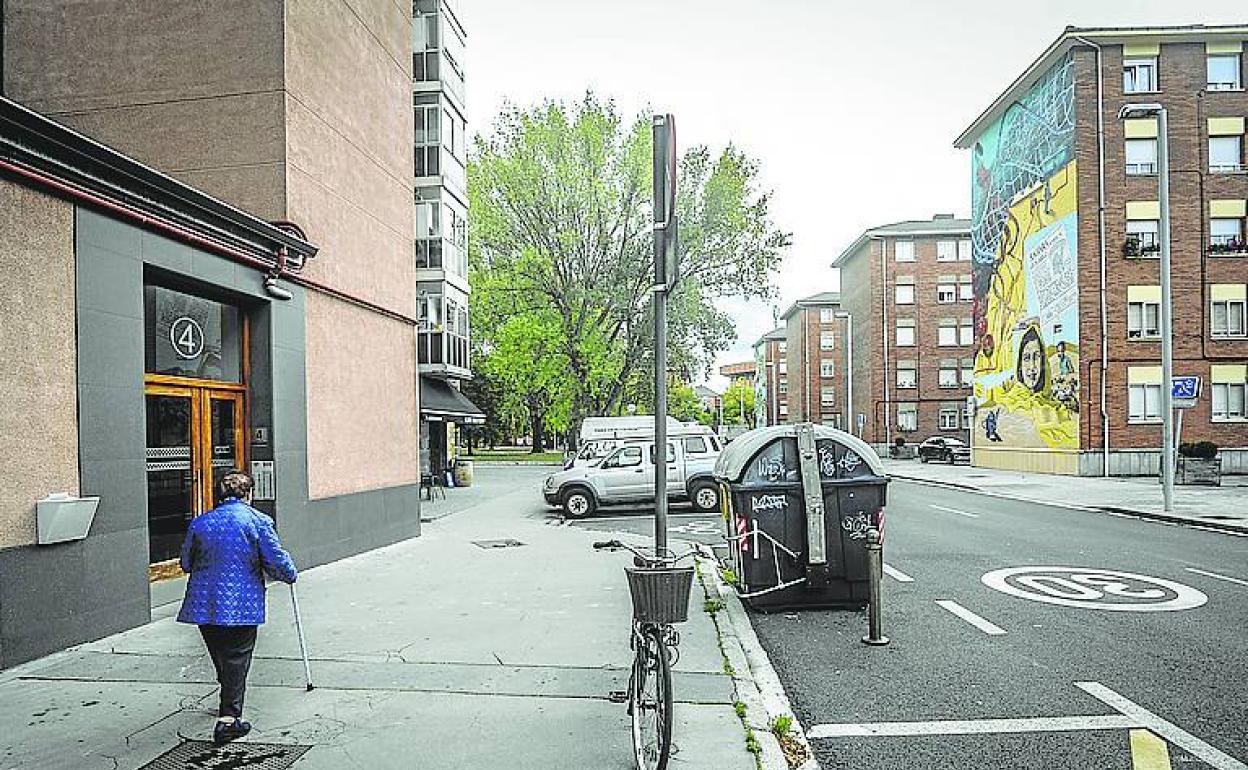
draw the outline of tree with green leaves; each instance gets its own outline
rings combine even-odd
[[[730,384],[721,397],[723,405],[723,423],[728,424],[746,424],[753,429],[755,421],[755,391],[752,383],[742,378],[735,380]]]
[[[514,363],[528,373],[534,363],[517,361],[519,354],[501,354],[505,347],[535,353],[514,340],[500,345],[503,334],[540,333],[542,353],[553,363],[549,378],[510,375],[510,382],[522,381],[530,394],[539,380],[547,393],[529,408],[559,411],[570,429],[589,415],[618,414],[625,403],[652,404],[653,320],[649,291],[653,276],[651,118],[647,113],[626,121],[611,103],[590,93],[575,103],[548,101],[527,109],[509,106],[497,118],[491,135],[476,138],[469,161],[471,306],[474,335],[488,342],[487,371],[499,374]],[[770,220],[770,193],[758,190],[758,164],[732,145],[717,154],[702,146],[690,147],[679,160],[677,206],[683,279],[669,299],[670,371],[685,380],[707,371],[711,361],[736,336],[732,321],[717,305],[724,296],[768,298],[774,294],[772,279],[792,238]]]

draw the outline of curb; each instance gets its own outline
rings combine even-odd
[[[717,613],[712,614],[723,651],[734,671],[733,680],[738,699],[747,706],[743,723],[752,730],[761,747],[759,763],[766,770],[821,770],[807,739],[804,729],[794,712],[777,674],[755,633],[736,591],[721,580],[718,561],[702,559],[702,587],[708,599],[718,598],[722,603],[727,622],[721,623]],[[791,735],[805,749],[808,759],[796,768],[791,768],[777,738],[770,729],[771,722],[778,716],[788,716],[792,721]]]
[[[1233,535],[1248,536],[1248,527],[1216,521],[1210,521],[1167,514],[1113,506],[1082,506],[1073,504],[1043,500],[991,491],[970,485],[940,480],[929,479],[890,473],[891,478],[914,483],[969,492],[999,499],[1012,500],[1076,511],[1100,513],[1138,518],[1170,524],[1217,531]]]

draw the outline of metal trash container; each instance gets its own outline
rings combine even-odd
[[[825,426],[806,423],[751,430],[727,446],[718,458],[714,473],[721,486],[721,507],[727,524],[730,556],[741,598],[754,609],[769,611],[800,607],[863,607],[868,600],[867,531],[874,526],[883,534],[883,511],[886,504],[888,479],[877,453],[862,440],[850,434]]]
[[[455,460],[454,475],[455,487],[471,487],[474,477],[473,461],[461,458]]]

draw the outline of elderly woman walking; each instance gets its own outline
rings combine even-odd
[[[178,621],[198,625],[215,669],[220,689],[220,705],[212,739],[218,746],[246,735],[252,726],[241,719],[246,683],[259,625],[265,622],[265,575],[290,584],[297,580],[297,570],[278,540],[272,519],[250,506],[253,483],[249,475],[238,470],[225,474],[217,483],[218,506],[192,520],[181,553],[181,568],[190,575]]]

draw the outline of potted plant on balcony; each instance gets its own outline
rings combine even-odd
[[[1178,451],[1178,461],[1176,469],[1176,481],[1180,484],[1220,486],[1221,476],[1221,459],[1218,455],[1218,445],[1209,441],[1180,444]]]
[[[1130,258],[1141,256],[1141,242],[1139,238],[1135,236],[1130,236],[1125,239],[1123,246],[1123,256]]]

